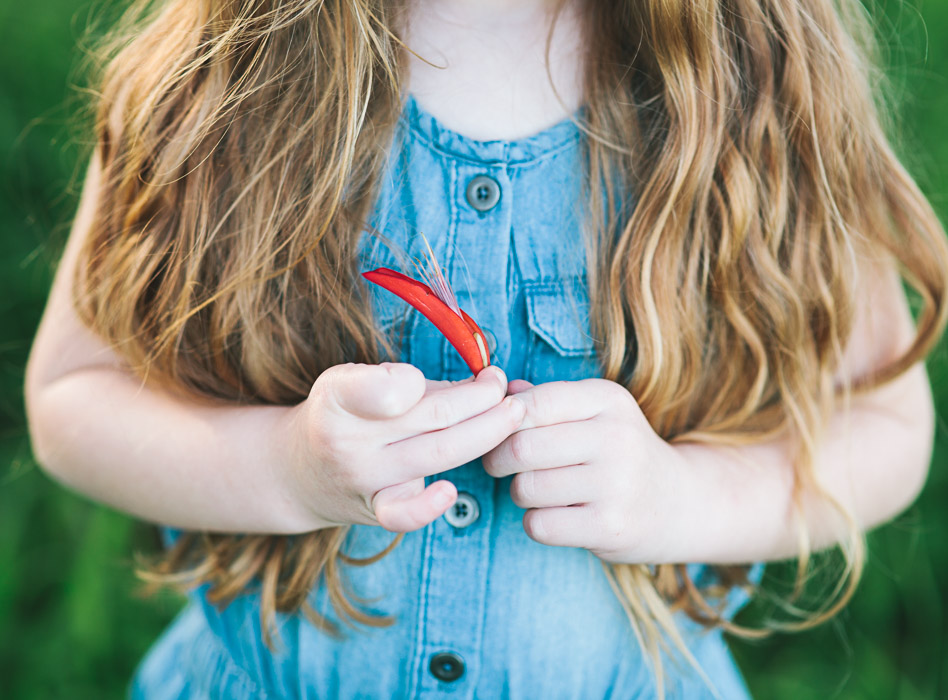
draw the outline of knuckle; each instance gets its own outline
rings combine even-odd
[[[354,363],[345,363],[331,366],[327,368],[317,377],[316,382],[318,383],[322,382],[324,383],[338,380],[342,378],[352,371],[355,366]]]
[[[551,540],[546,515],[542,509],[532,509],[526,511],[523,517],[523,525],[525,533],[533,540],[542,543],[549,543]]]
[[[334,434],[330,433],[325,435],[320,445],[320,459],[325,475],[336,486],[355,493],[365,494],[372,492],[374,483],[371,477],[371,471],[363,467],[365,460],[358,439],[346,434]]]
[[[343,404],[346,398],[352,391],[352,379],[355,375],[357,365],[349,363],[344,365],[334,365],[323,371],[317,378],[310,392],[310,397],[323,407]]]
[[[536,396],[533,392],[525,391],[516,395],[518,400],[524,403],[525,415],[536,415],[538,408]]]
[[[358,440],[353,440],[352,429],[349,421],[335,420],[327,415],[326,419],[316,422],[313,427],[312,438],[320,446],[322,451],[331,457],[343,461],[349,461],[354,455],[355,449],[359,444]]]
[[[616,509],[611,507],[598,508],[595,512],[595,522],[601,538],[605,542],[611,542],[617,539],[621,533],[624,527],[624,515]]]
[[[525,472],[515,475],[511,483],[511,498],[518,507],[525,508],[532,502],[535,496],[535,476],[533,472]]]
[[[613,405],[620,405],[625,403],[630,396],[627,390],[621,385],[615,382],[607,380],[599,380],[603,385],[603,390],[609,401]]]
[[[358,373],[360,366],[354,363],[347,363],[331,366],[322,372],[317,378],[314,386],[330,387],[334,391],[341,392],[344,388]]]
[[[529,413],[529,409],[526,404],[518,399],[513,399],[524,406],[521,410],[514,406],[509,406],[509,410],[506,411],[506,420],[504,424],[504,429],[508,435],[519,428],[523,423],[524,419]]]
[[[321,420],[317,421],[311,421],[306,432],[306,438],[309,443],[309,448],[314,452],[322,455],[325,460],[333,464],[344,460],[346,455],[341,431],[334,429],[334,422],[329,420]]]
[[[520,466],[525,466],[529,464],[533,454],[533,448],[530,438],[524,433],[518,433],[510,437],[509,444],[509,449],[510,455],[514,463]]]
[[[435,439],[431,451],[431,456],[433,461],[437,467],[442,469],[457,466],[458,456],[458,448],[450,440],[440,437]]]
[[[456,422],[456,412],[452,403],[442,397],[432,399],[430,410],[430,421],[434,429],[438,430],[448,428]]]
[[[485,471],[492,477],[499,478],[502,474],[499,461],[496,456],[496,452],[492,451],[482,457],[482,465]]]

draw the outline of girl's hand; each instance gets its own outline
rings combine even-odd
[[[657,561],[666,550],[667,530],[662,526],[680,515],[673,513],[676,495],[685,482],[681,476],[687,466],[677,450],[654,433],[631,394],[619,384],[599,378],[572,382],[554,382],[534,386],[522,380],[512,381],[509,390],[527,409],[519,429],[482,458],[485,469],[496,478],[514,475],[510,492],[514,503],[527,510],[522,521],[529,537],[543,544],[586,548],[606,561],[630,563]]]
[[[454,383],[427,381],[419,369],[407,364],[384,363],[379,365],[346,364],[333,367],[318,377],[307,400],[291,411],[287,426],[293,449],[287,482],[290,501],[314,519],[313,527],[348,524],[377,524],[391,531],[405,532],[421,528],[442,515],[454,503],[457,494],[454,485],[442,479],[425,487],[424,477],[443,472],[477,458],[499,444],[521,424],[524,403],[506,398],[507,378],[498,367],[484,368],[476,378]]]

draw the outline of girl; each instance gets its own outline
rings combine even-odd
[[[720,632],[742,601],[747,563],[798,556],[803,577],[811,550],[839,542],[848,560],[839,584],[803,623],[825,620],[850,596],[862,566],[861,531],[905,509],[925,481],[933,428],[932,405],[922,359],[944,327],[947,253],[942,229],[884,137],[871,86],[868,30],[855,0],[548,1],[544,0],[171,0],[139,4],[103,78],[96,147],[76,221],[30,361],[26,396],[37,458],[54,477],[92,497],[165,526],[173,545],[153,577],[190,588],[190,604],[144,660],[133,685],[135,697],[652,697],[746,696]],[[461,303],[488,332],[495,364],[472,379],[443,337],[395,298],[365,285],[358,272],[382,265],[406,270],[423,249],[422,232],[431,240]],[[919,309],[914,326],[898,275],[918,292]]]

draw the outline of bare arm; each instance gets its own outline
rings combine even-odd
[[[100,175],[97,164],[90,165],[79,209],[27,366],[26,399],[31,436],[37,460],[53,477],[95,499],[154,521],[187,528],[264,531],[293,529],[300,514],[294,510],[272,468],[286,459],[286,442],[279,437],[285,430],[287,408],[228,408],[186,403],[157,388],[144,385],[126,369],[112,350],[80,322],[73,308],[71,283],[81,246],[91,224]]]
[[[329,369],[318,379],[308,400],[294,407],[224,405],[187,399],[136,378],[107,344],[82,324],[73,309],[71,283],[81,246],[91,224],[100,175],[94,162],[89,170],[80,208],[29,359],[25,392],[31,437],[38,462],[55,478],[94,499],[152,521],[182,528],[221,531],[289,533],[348,523],[381,524],[395,530],[413,530],[441,515],[454,499],[453,486],[442,481],[425,488],[423,478],[460,464],[489,450],[514,429],[518,419],[504,395],[507,380],[496,370],[482,372],[477,381],[450,386],[426,382],[420,372],[406,365],[347,365]]]
[[[815,472],[828,494],[853,515],[858,526],[867,529],[889,520],[913,503],[924,484],[930,463],[934,432],[934,407],[925,365],[918,364],[895,381],[853,398],[848,414],[841,406],[827,426],[815,462]],[[693,465],[694,488],[689,491],[694,502],[702,501],[703,526],[695,531],[704,543],[695,545],[711,554],[709,561],[731,562],[792,557],[797,554],[798,545],[793,520],[791,446],[784,441],[734,448],[683,445],[677,448]],[[862,302],[839,376],[862,376],[896,358],[910,344],[914,325],[895,270],[882,266],[867,267],[862,278]],[[814,547],[825,547],[839,540],[847,529],[837,510],[812,493],[802,501],[807,525]]]

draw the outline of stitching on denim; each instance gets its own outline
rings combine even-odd
[[[496,159],[482,159],[459,154],[449,150],[432,141],[417,124],[412,123],[402,117],[403,123],[409,131],[409,137],[419,141],[432,151],[446,158],[483,167],[492,167],[507,166],[511,168],[522,169],[531,167],[557,155],[572,147],[581,140],[581,134],[577,134],[541,153],[535,156],[521,159],[510,160]]]
[[[572,343],[568,345],[564,342],[565,334],[561,331],[565,326],[555,323],[551,325],[541,321],[542,316],[536,309],[536,305],[541,297],[553,299],[563,298],[566,286],[561,278],[550,278],[543,281],[532,281],[524,283],[527,308],[528,324],[532,332],[561,355],[572,357],[579,357],[590,356],[594,354],[594,345],[591,337],[579,328],[582,338],[579,345]],[[588,309],[589,303],[588,298],[582,297],[572,299],[577,305],[577,310]],[[576,328],[570,328],[567,332],[571,333]],[[579,279],[578,275],[572,279]]]
[[[423,529],[423,538],[421,550],[422,563],[421,586],[421,595],[419,599],[420,611],[419,610],[420,624],[418,631],[418,640],[410,670],[409,696],[412,697],[419,693],[423,683],[425,650],[427,644],[428,604],[430,585],[432,539],[434,535],[431,524]]]

